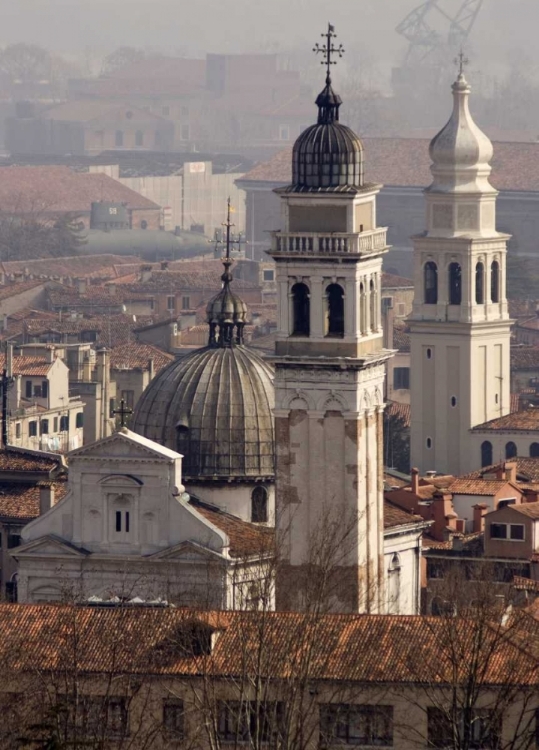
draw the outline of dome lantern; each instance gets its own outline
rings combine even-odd
[[[223,260],[224,272],[221,277],[223,284],[221,291],[209,301],[206,311],[209,328],[209,334],[208,347],[229,347],[244,344],[243,335],[244,327],[247,321],[247,306],[242,299],[231,291],[230,287],[233,277],[230,269],[232,265],[230,254],[231,241],[230,230],[233,225],[230,220],[231,208],[230,197],[228,200],[227,221],[222,224],[226,227],[226,254]]]

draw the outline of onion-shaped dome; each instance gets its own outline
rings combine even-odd
[[[247,321],[248,310],[244,301],[230,290],[230,283],[233,277],[230,271],[231,261],[227,258],[224,262],[225,270],[222,276],[223,286],[220,292],[208,302],[206,311],[207,315],[207,321],[210,327],[210,336],[209,345],[213,346],[239,344],[243,343],[243,329]]]
[[[291,190],[295,192],[313,192],[320,191],[351,192],[364,187],[363,158],[363,146],[357,135],[349,128],[339,123],[339,109],[342,103],[341,97],[334,92],[328,75],[325,87],[315,101],[319,111],[317,124],[311,126],[302,132],[294,144],[292,165],[293,175]]]
[[[445,126],[430,143],[429,151],[432,162],[431,169],[434,179],[430,191],[452,192],[460,190],[464,192],[495,192],[488,180],[491,170],[490,164],[493,154],[493,146],[489,139],[474,122],[469,109],[469,96],[471,89],[465,78],[461,72],[452,87],[454,102],[453,111],[449,120]]]
[[[206,347],[178,359],[162,370],[152,381],[139,400],[132,421],[133,431],[183,454],[183,475],[187,481],[221,480],[274,477],[274,433],[272,412],[274,401],[272,367],[256,353],[242,346]]]

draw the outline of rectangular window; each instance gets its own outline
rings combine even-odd
[[[42,396],[42,388],[40,384],[38,385],[34,385],[34,392],[33,394],[34,398],[41,398]]]
[[[180,109],[180,115],[182,118],[186,118],[189,117],[189,107],[184,105],[182,105]]]
[[[47,398],[49,393],[49,389],[48,387],[49,385],[47,380],[43,381],[42,380],[41,389],[41,394],[43,398]]]
[[[183,296],[182,299],[182,309],[185,310],[190,309],[190,297],[186,296]]]
[[[163,703],[163,725],[166,731],[168,732],[176,738],[183,738],[184,734],[184,714],[183,701],[179,700],[165,700]]]
[[[427,579],[444,579],[444,568],[443,564],[440,560],[428,559],[427,557]]]
[[[477,709],[470,712],[467,720],[463,711],[458,711],[455,719],[449,707],[448,711],[435,707],[428,707],[427,712],[428,734],[428,743],[430,747],[440,748],[462,746],[477,750],[493,750],[499,747],[499,743],[501,731],[501,721],[493,710]]]
[[[267,269],[263,270],[263,280],[266,281],[273,281],[274,279],[274,270],[272,269]]]
[[[510,539],[513,540],[523,541],[525,537],[524,525],[518,524],[510,524]]]
[[[167,299],[167,308],[170,312],[175,310],[175,296],[168,296]]]
[[[15,534],[9,533],[8,536],[8,547],[9,549],[14,548],[20,546],[21,542],[21,538],[20,534]]]
[[[138,147],[142,147],[144,143],[144,136],[143,132],[139,130],[140,131],[136,131],[135,136],[135,145]]]
[[[490,526],[490,539],[507,539],[507,524],[491,523]]]
[[[61,416],[60,419],[60,431],[63,432],[68,432],[69,430],[69,415],[65,415],[67,416]]]
[[[116,532],[118,532],[118,533],[122,531],[122,512],[120,511],[116,511],[115,516],[116,525],[115,523]]]
[[[84,424],[84,416],[83,412],[80,412],[76,414],[76,428],[82,428]]]
[[[29,437],[33,437],[37,436],[37,421],[30,421],[29,424]]]
[[[372,746],[393,746],[393,706],[380,706],[341,704],[327,704],[320,707],[320,743],[324,748],[337,744]]]
[[[395,390],[402,389],[410,389],[410,367],[396,367],[394,369],[393,386]]]
[[[53,424],[53,432],[56,433],[58,432],[58,417],[54,417]]]
[[[27,380],[25,386],[25,394],[26,398],[32,398],[32,394],[33,390],[32,382],[31,380]]]
[[[218,707],[218,733],[220,741],[250,744],[252,746],[262,743],[272,741],[279,745],[279,738],[284,736],[284,703],[280,702],[234,701],[220,701]]]
[[[21,423],[16,423],[15,430],[16,438],[20,438],[21,436]]]
[[[45,435],[49,433],[49,420],[47,419],[43,419],[42,421],[41,419],[40,427],[41,435]]]
[[[129,533],[130,529],[130,515],[129,511],[125,511],[117,510],[115,513],[115,528],[117,533],[122,533],[120,532],[125,531],[125,533]]]
[[[76,728],[82,737],[92,740],[99,740],[103,735],[110,739],[119,739],[128,736],[128,712],[125,699],[121,698],[98,696],[79,696],[77,702],[67,699],[67,713],[69,726],[72,731]]]
[[[129,533],[130,529],[130,515],[129,511],[126,511],[125,514],[125,529],[126,533]]]

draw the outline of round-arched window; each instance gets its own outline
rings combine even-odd
[[[505,455],[506,459],[510,459],[516,457],[517,455],[517,447],[515,443],[511,441],[510,441],[506,444],[505,449]]]
[[[531,444],[529,448],[529,456],[532,457],[539,457],[539,443],[535,442]]]
[[[491,441],[484,441],[481,445],[481,467],[491,466],[493,462],[493,447]]]

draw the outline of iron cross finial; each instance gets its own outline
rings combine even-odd
[[[334,33],[334,26],[328,23],[328,29],[326,33],[321,34],[321,37],[326,39],[326,43],[322,46],[317,43],[313,48],[313,52],[316,54],[321,53],[323,57],[321,64],[326,65],[327,71],[326,82],[330,84],[330,66],[336,64],[336,60],[332,60],[332,55],[336,55],[340,58],[342,57],[345,51],[343,45],[341,44],[337,47],[334,45],[332,40],[338,36]]]
[[[453,62],[458,65],[459,71],[459,75],[463,75],[465,67],[469,64],[469,59],[465,55],[463,50],[461,48],[460,52]]]
[[[120,409],[114,409],[113,412],[114,415],[120,415],[120,424],[122,428],[126,426],[125,425],[126,417],[133,413],[133,410],[125,404],[125,400],[122,398],[120,402]]]

